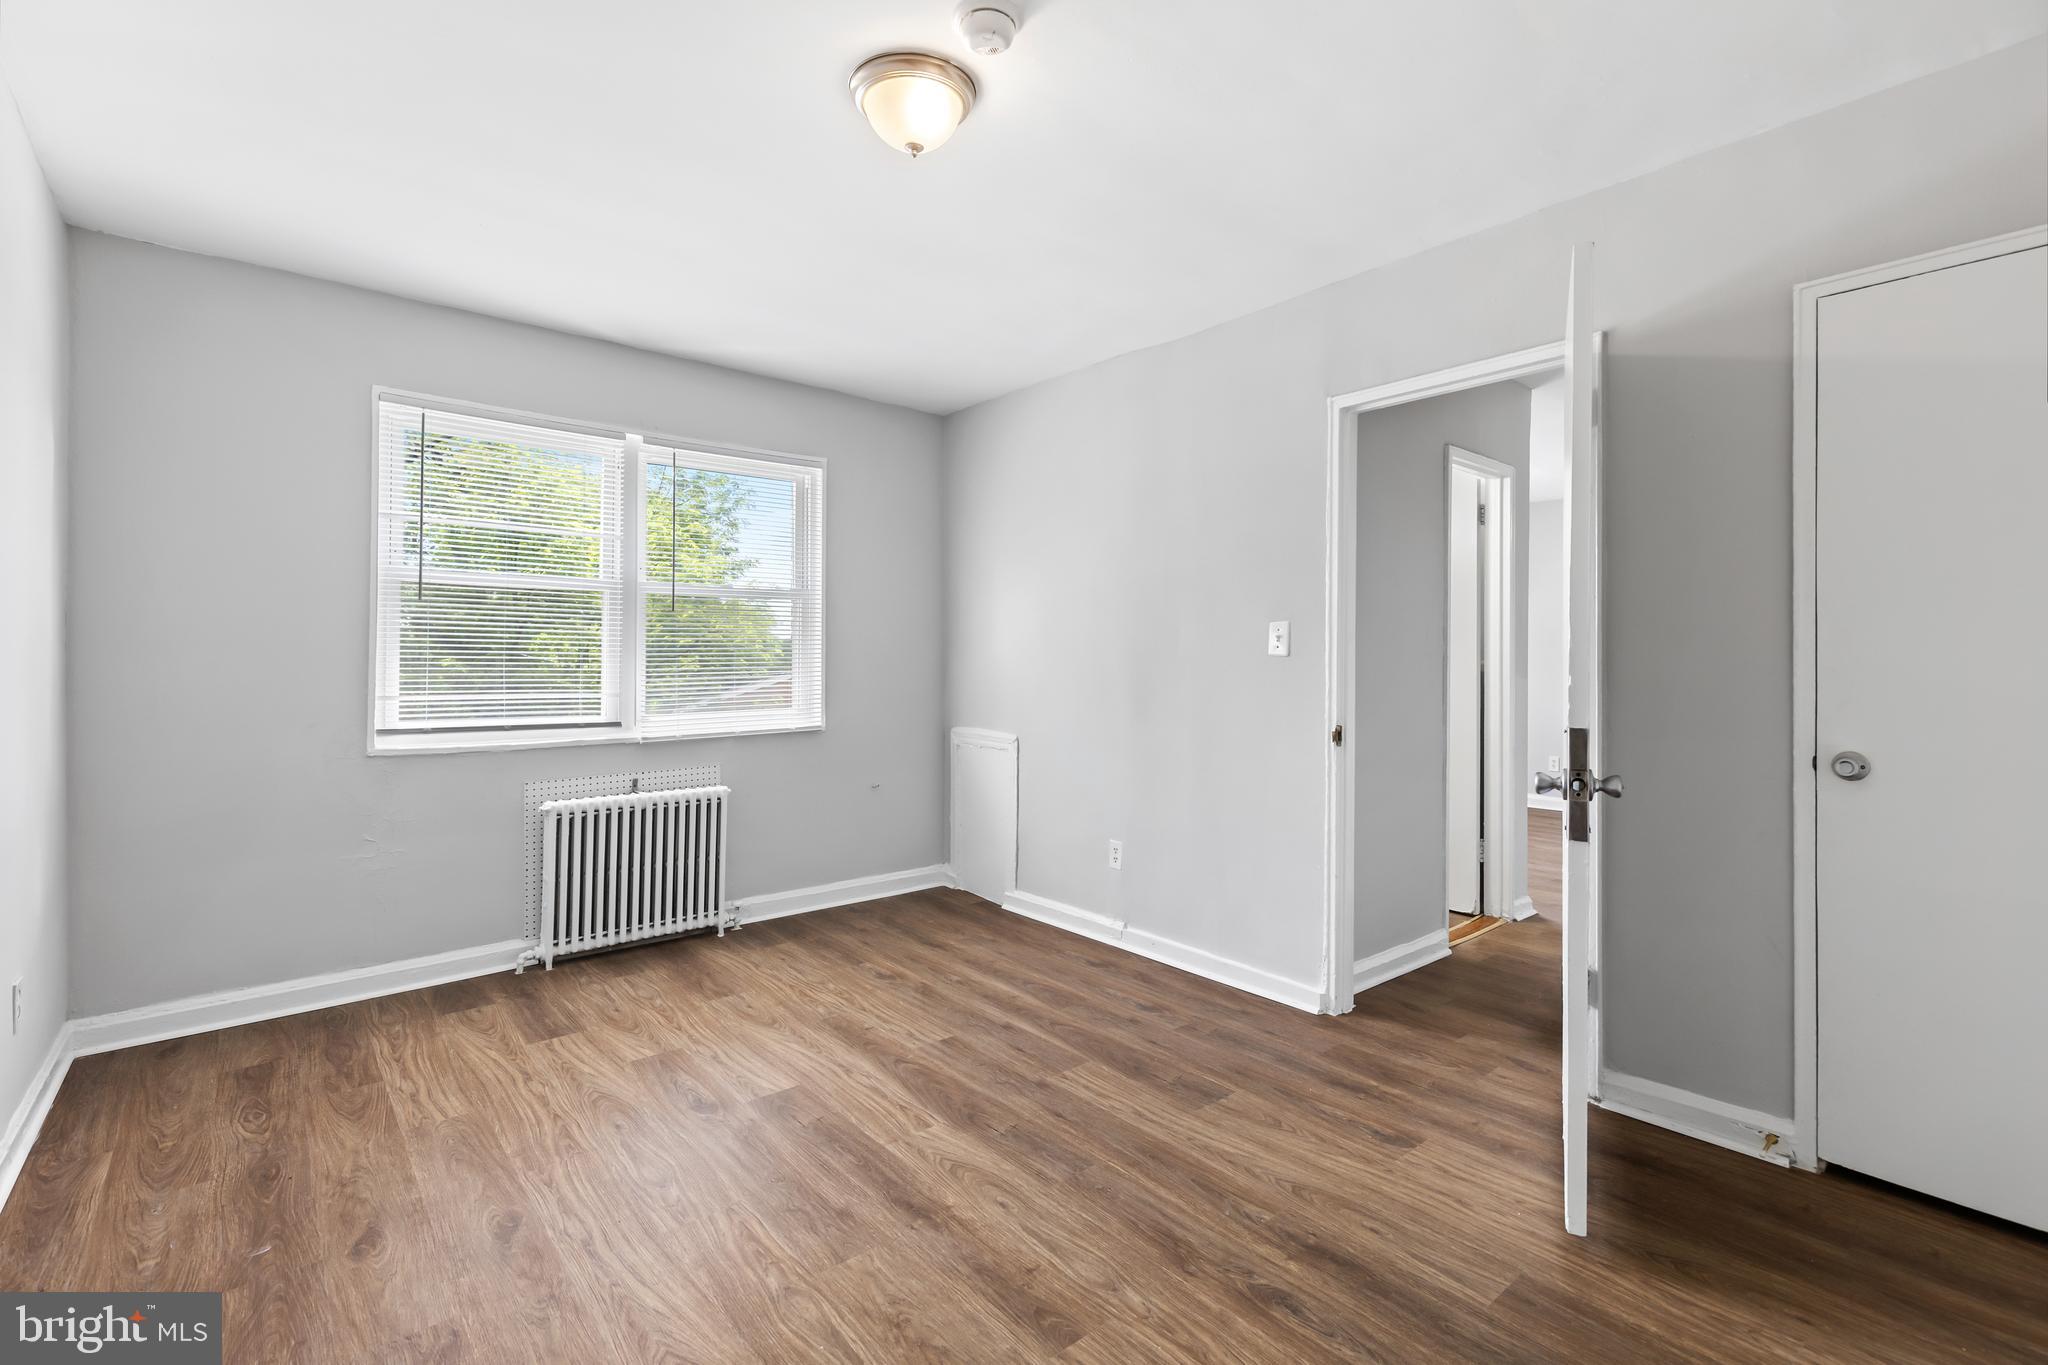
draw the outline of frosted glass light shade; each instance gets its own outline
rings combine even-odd
[[[890,76],[871,85],[861,101],[862,111],[882,141],[915,157],[945,144],[965,114],[964,102],[950,85],[921,75]]]
[[[850,85],[857,105],[883,142],[914,157],[941,146],[950,138],[973,105],[975,90],[971,77],[952,63],[919,54],[888,54],[870,60],[855,71]]]

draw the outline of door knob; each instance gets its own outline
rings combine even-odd
[[[1606,777],[1593,779],[1591,783],[1591,791],[1593,795],[1603,795],[1619,799],[1623,793],[1623,783],[1619,775],[1610,775]]]
[[[1540,772],[1535,775],[1534,789],[1537,794],[1545,794],[1562,793],[1564,789],[1564,781],[1560,776],[1545,772]]]
[[[1856,751],[1841,751],[1831,761],[1831,769],[1838,778],[1847,781],[1860,781],[1867,777],[1871,770],[1871,765],[1866,756]]]

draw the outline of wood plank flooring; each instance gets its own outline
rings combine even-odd
[[[1555,918],[1562,913],[1563,824],[1561,815],[1551,811],[1532,809],[1527,814],[1528,825],[1529,887],[1531,899],[1537,911]],[[1453,947],[1496,929],[1509,922],[1501,918],[1482,915],[1464,916],[1452,914],[1449,921],[1448,942]]]
[[[1527,845],[1529,868],[1529,894],[1538,912],[1555,920],[1562,914],[1563,898],[1564,820],[1560,812],[1531,808],[1527,813]]]
[[[1448,942],[1453,946],[1484,934],[1508,922],[1503,918],[1481,915],[1467,916],[1452,914],[1448,931]]]
[[[961,893],[934,891],[566,964],[551,974],[494,977],[86,1059],[75,1065],[0,1221],[0,1286],[224,1291],[228,1360],[265,1362],[1016,1361],[2038,1361],[2048,1355],[2048,1243],[1866,1182],[1791,1172],[1596,1112],[1591,1240],[1567,1238],[1559,1214],[1557,937],[1554,920],[1514,923],[1364,997],[1351,1017],[1311,1017],[997,910]]]

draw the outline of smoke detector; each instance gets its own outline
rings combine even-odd
[[[983,56],[999,55],[1008,49],[1015,37],[1017,24],[1012,14],[1004,9],[988,6],[971,6],[962,9],[958,15],[957,26],[970,51]]]

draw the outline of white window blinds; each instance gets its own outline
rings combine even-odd
[[[640,726],[644,736],[720,733],[741,724],[748,729],[811,727],[822,724],[822,470],[806,465],[644,444],[640,449],[639,490],[642,504]]]
[[[380,523],[376,727],[380,732],[621,726],[619,671],[626,613],[622,548],[623,440],[387,401],[379,404]]]
[[[372,711],[373,748],[465,747],[585,738],[665,738],[818,727],[823,722],[823,468],[802,460],[694,449],[610,431],[387,396],[378,400],[377,586]]]

